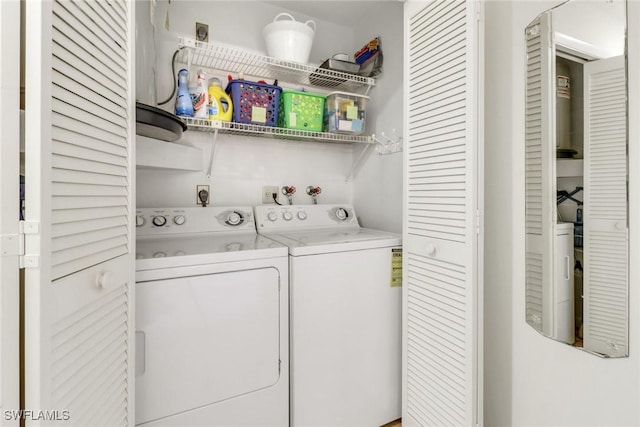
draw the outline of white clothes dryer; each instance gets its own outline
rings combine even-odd
[[[401,262],[401,236],[360,227],[353,207],[322,205],[284,206],[262,205],[254,207],[258,232],[288,246],[290,273],[291,421],[294,427],[313,426],[380,426],[401,417]]]
[[[287,248],[256,234],[252,208],[235,208],[209,207],[201,208],[137,209],[136,291],[136,426],[289,426],[288,269]]]

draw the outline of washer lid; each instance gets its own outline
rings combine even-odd
[[[192,265],[276,257],[287,255],[286,247],[253,232],[248,232],[236,233],[194,233],[147,237],[139,237],[136,242],[136,271]]]
[[[370,249],[385,247],[399,246],[403,243],[400,235],[376,230],[361,228],[345,229],[329,229],[317,230],[317,229],[294,231],[268,235],[270,238],[287,245],[289,248],[289,254],[293,256],[319,254],[333,252],[339,252]]]

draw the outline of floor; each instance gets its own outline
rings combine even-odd
[[[401,419],[400,419],[393,421],[382,426],[380,427],[401,427],[402,423],[401,424]]]

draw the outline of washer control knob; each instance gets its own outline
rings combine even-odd
[[[173,218],[174,225],[175,224],[179,226],[182,225],[186,222],[186,219],[184,215],[178,215]]]
[[[153,225],[160,227],[165,226],[167,221],[166,217],[162,216],[154,216],[152,220]]]
[[[277,214],[274,212],[269,212],[267,216],[267,219],[273,222],[277,220]]]
[[[229,225],[236,226],[242,223],[242,217],[239,213],[235,212],[233,212],[228,215],[226,223],[227,222]]]
[[[142,227],[144,224],[145,226],[146,221],[144,217],[140,215],[137,215],[136,218],[136,227]]]
[[[301,220],[306,220],[307,218],[307,214],[303,211],[299,211],[297,214],[298,219]]]
[[[290,212],[284,212],[283,215],[283,219],[287,221],[289,221],[293,219],[293,214]]]
[[[335,213],[337,219],[341,220],[342,221],[346,220],[348,218],[348,214],[346,210],[343,208],[338,208]]]

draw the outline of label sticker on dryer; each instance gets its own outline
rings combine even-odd
[[[402,248],[392,248],[391,251],[391,270],[390,287],[402,287]]]

